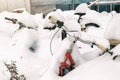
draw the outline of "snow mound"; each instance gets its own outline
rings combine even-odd
[[[117,14],[113,16],[106,29],[105,35],[107,39],[115,39],[120,40],[120,35],[119,37],[120,33],[120,26],[119,28],[120,24],[120,21],[119,23],[120,19],[120,14]]]

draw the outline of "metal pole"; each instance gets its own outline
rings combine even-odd
[[[113,10],[112,3],[110,5],[110,12]]]
[[[99,6],[101,5],[97,5],[97,11],[99,12],[100,11]]]
[[[74,11],[74,8],[75,0],[70,1],[72,2],[72,8]]]

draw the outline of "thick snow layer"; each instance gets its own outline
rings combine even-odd
[[[91,44],[87,44],[80,41],[77,41],[75,45],[71,54],[76,64],[75,65],[75,69],[70,72],[63,77],[58,76],[59,72],[59,66],[62,61],[64,61],[66,51],[69,49],[71,44],[74,39],[74,37],[78,37],[83,40],[89,42],[95,42],[96,44],[104,46],[104,47],[109,49],[110,48],[110,44],[108,40],[106,39],[120,39],[119,34],[120,29],[119,28],[119,21],[120,21],[119,17],[120,15],[114,12],[108,13],[105,12],[101,13],[91,10],[86,7],[87,8],[86,15],[82,17],[81,23],[79,24],[77,20],[79,16],[73,14],[76,12],[74,10],[70,11],[63,11],[59,9],[55,11],[50,12],[44,19],[43,17],[43,13],[32,15],[25,11],[25,9],[23,13],[14,13],[5,11],[1,13],[0,14],[0,26],[1,24],[0,31],[0,80],[9,80],[10,76],[10,74],[3,62],[10,63],[11,63],[11,60],[16,62],[17,67],[18,71],[19,74],[23,74],[26,76],[27,80],[120,80],[119,73],[120,75],[120,68],[119,70],[120,65],[119,61],[113,61],[112,59],[115,55],[119,55],[119,53],[120,45],[119,45],[112,49],[113,53],[113,56],[109,56],[111,55],[107,53],[103,54],[105,55],[99,56],[103,51],[95,45],[91,49]],[[57,18],[58,20],[63,21],[64,21],[64,25],[63,28],[68,31],[67,33],[69,33],[65,39],[61,41],[61,31],[62,29],[57,28],[54,30],[45,30],[42,28],[47,27],[51,27],[55,25],[48,19],[49,16],[53,16]],[[10,21],[4,19],[5,17],[14,18],[28,26],[36,28],[37,30],[25,28],[18,30],[19,26],[18,24],[14,24]],[[97,28],[93,26],[89,26],[86,30],[86,32],[82,32],[81,29],[81,24],[91,23],[90,22],[98,24],[101,28]],[[57,33],[55,32],[58,31]]]
[[[120,33],[120,26],[119,28],[120,24],[120,21],[119,23],[120,19],[120,14],[117,14],[113,16],[111,20],[107,26],[105,33],[106,38],[109,39],[115,39],[120,40],[120,35],[119,37]]]
[[[97,80],[95,79],[99,80],[103,79],[101,80],[115,80],[113,79],[119,80],[120,68],[119,70],[120,65],[119,61],[114,61],[112,60],[112,56],[111,56],[107,53],[102,56],[97,57],[97,58],[85,63],[82,65],[81,65],[74,70],[72,71],[62,78],[59,79],[62,80],[71,80],[75,79],[80,80],[90,80],[88,79],[92,80]],[[112,50],[114,54],[115,54],[119,55],[119,51],[118,50],[120,49],[120,45],[117,46]],[[71,76],[73,77],[70,77]]]
[[[69,74],[59,80],[71,80],[75,79],[80,80],[112,80],[116,79],[114,80],[119,80],[120,76],[119,78],[120,71],[119,66],[120,68],[120,63],[118,62],[113,61],[110,56],[111,55],[106,55],[108,54],[104,55],[93,60],[84,64],[83,65],[76,68],[75,70],[71,71],[71,73],[67,73]]]
[[[8,12],[4,11],[6,12],[2,12],[1,15],[1,16],[4,20],[4,17],[13,18],[14,18],[23,23],[27,26],[33,27],[37,27],[34,20],[33,19],[32,15],[25,11],[24,11],[21,13],[14,13],[10,12],[12,13]]]
[[[85,3],[81,3],[83,4],[78,5],[75,10],[77,14],[78,13],[86,13],[88,8],[88,5]]]

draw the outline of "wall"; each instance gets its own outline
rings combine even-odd
[[[30,1],[31,0],[0,0],[0,12],[7,10],[7,11],[11,11],[15,9],[22,8],[27,8],[25,9],[29,12],[31,12]]]
[[[55,9],[56,8],[56,4],[54,2],[57,0],[31,0],[31,10],[32,14],[38,13],[42,13],[46,14]]]

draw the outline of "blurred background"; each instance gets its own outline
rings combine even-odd
[[[80,4],[86,2],[84,3],[90,4],[88,3],[92,2],[96,0],[0,0],[0,6],[1,4],[0,11],[8,10],[6,11],[12,11],[13,9],[20,8],[24,8],[29,12],[33,14],[39,13],[43,12],[42,13],[46,14],[53,10],[57,8],[59,8],[63,10],[72,10],[76,8],[76,6],[78,6]],[[91,8],[100,12],[104,11],[111,12],[109,11],[116,10],[114,11],[120,12],[120,0],[99,0],[100,2],[100,3],[91,7]]]

